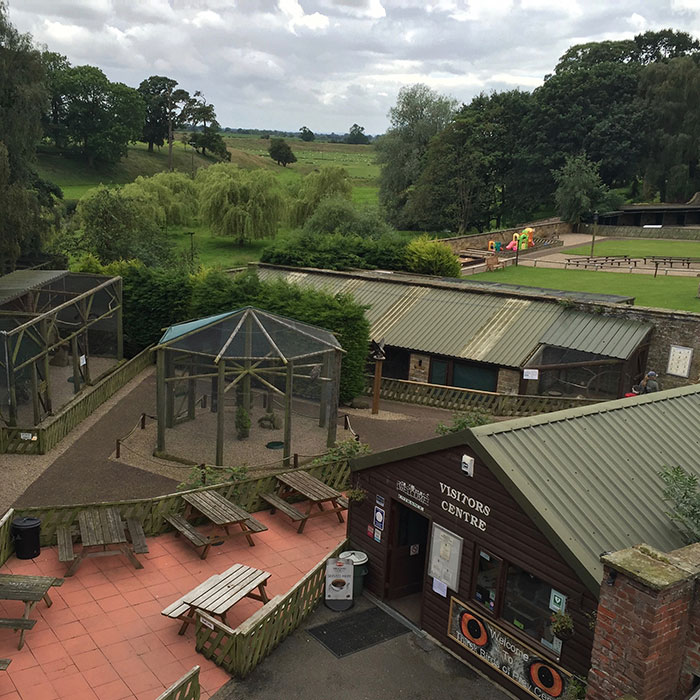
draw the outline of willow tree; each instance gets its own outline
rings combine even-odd
[[[262,170],[249,171],[240,169],[235,164],[220,163],[198,171],[195,181],[199,198],[200,215],[203,221],[208,224],[215,235],[232,237],[241,245],[256,239],[270,238],[274,236],[286,210],[286,198],[277,178],[269,172]]]
[[[166,226],[173,225],[189,225],[196,216],[198,211],[198,196],[197,189],[191,178],[182,173],[176,172],[161,172],[150,177],[138,176],[134,182],[124,186],[123,191],[126,195],[148,199],[161,210]]]
[[[343,167],[329,166],[308,174],[295,189],[291,206],[290,217],[292,225],[301,226],[309,219],[323,199],[330,197],[342,198],[350,201],[352,188],[347,171]]]

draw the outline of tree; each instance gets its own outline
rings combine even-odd
[[[360,126],[355,123],[351,127],[347,136],[344,141],[349,144],[368,144],[369,140],[368,136],[364,132],[364,127]]]
[[[211,226],[212,231],[217,235],[233,237],[239,245],[255,239],[270,238],[274,236],[285,211],[285,197],[277,179],[272,173],[262,170],[245,171],[232,164],[220,163],[198,171],[195,181],[199,195],[200,213],[204,222]]]
[[[143,200],[150,200],[153,206],[158,210],[154,215],[155,220],[164,222],[166,227],[172,225],[188,225],[192,223],[198,212],[197,190],[192,179],[183,173],[175,172],[162,172],[149,177],[140,176],[132,183],[126,185],[121,189],[124,195]]]
[[[426,235],[422,235],[410,241],[406,248],[406,263],[408,271],[422,274],[435,275],[447,277],[459,277],[461,273],[461,267],[458,259],[448,245]]]
[[[694,543],[700,541],[700,494],[698,490],[698,478],[679,466],[665,467],[659,474],[664,484],[663,499],[671,505],[671,510],[666,513],[677,525],[688,543]]]
[[[398,228],[411,228],[416,225],[404,211],[410,189],[417,181],[422,171],[424,157],[431,139],[446,127],[453,117],[457,101],[441,95],[421,83],[399,90],[396,104],[388,113],[391,125],[385,135],[379,138],[376,144],[377,159],[381,166],[379,198],[381,205],[385,208],[389,221]]]
[[[321,200],[313,213],[306,221],[304,225],[304,231],[316,234],[326,234],[339,233],[343,235],[353,235],[363,238],[377,239],[389,234],[393,231],[387,222],[380,216],[378,211],[365,208],[361,209],[348,198],[336,195],[325,197]]]
[[[296,162],[297,160],[291,149],[284,139],[280,138],[272,138],[268,151],[270,156],[278,165],[282,165],[284,168],[288,164]]]
[[[146,114],[140,140],[148,144],[148,151],[153,152],[153,146],[163,146],[168,136],[168,94],[178,83],[168,77],[153,75],[140,83],[138,91],[144,101],[146,108]]]
[[[661,201],[686,202],[700,187],[700,169],[698,165],[700,154],[700,68],[694,58],[682,57],[663,63],[654,63],[644,68],[640,81],[640,93],[643,99],[646,118],[643,129],[645,190],[648,197],[659,191]]]
[[[609,195],[608,189],[603,183],[598,172],[598,165],[590,160],[586,154],[575,156],[568,156],[564,166],[553,174],[558,186],[555,195],[558,215],[566,221],[578,227],[583,217],[588,217],[596,210],[600,208],[608,209],[606,205]]]
[[[99,68],[88,65],[68,68],[64,72],[63,85],[66,103],[65,119],[67,140],[86,158],[91,168],[98,161],[114,163],[127,154],[128,143],[136,140],[141,136],[146,110],[143,100],[137,91],[121,83],[111,83]]]
[[[310,142],[315,140],[315,133],[305,126],[302,126],[300,130],[300,139],[306,142]]]
[[[163,222],[162,212],[152,198],[141,196],[133,190],[127,191],[100,186],[91,190],[82,197],[78,203],[76,213],[82,232],[80,244],[82,250],[95,255],[101,263],[106,264],[120,260],[138,259],[150,267],[168,263],[171,259],[171,251],[169,242],[160,229]]]
[[[196,150],[201,149],[202,155],[206,155],[207,148],[221,160],[230,160],[230,154],[220,133],[220,126],[216,119],[214,104],[208,103],[200,91],[196,91],[187,108],[187,113],[190,124],[195,128],[199,127],[199,131],[194,130],[190,135],[189,142]]]
[[[333,166],[327,166],[305,176],[293,194],[293,200],[290,213],[290,218],[292,225],[300,226],[311,216],[324,198],[331,197],[340,197],[350,201],[352,188],[347,171],[343,167]]]
[[[66,112],[66,104],[64,83],[66,70],[71,66],[66,57],[55,52],[43,51],[41,55],[46,77],[45,81],[49,96],[47,108],[42,117],[42,126],[45,137],[53,141],[57,148],[62,149],[66,146],[66,126],[65,122]]]

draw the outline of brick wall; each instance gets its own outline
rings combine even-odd
[[[683,700],[692,688],[693,676],[700,663],[700,638],[698,634],[700,617],[696,579],[700,561],[700,544],[666,554],[643,545],[604,556],[604,582],[601,588],[586,700],[614,700],[627,694],[641,700]]]
[[[409,366],[408,380],[419,382],[429,382],[430,356],[416,353],[411,353],[410,357]]]
[[[520,373],[519,371],[506,368],[500,368],[498,373],[497,386],[496,390],[498,393],[513,394],[519,394],[520,378]]]

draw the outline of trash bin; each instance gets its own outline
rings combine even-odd
[[[362,595],[364,578],[368,572],[368,555],[363,552],[355,550],[351,550],[340,553],[339,558],[343,559],[347,559],[353,562],[353,599],[357,599]]]
[[[33,559],[40,555],[40,526],[41,522],[38,518],[30,517],[19,517],[12,520],[11,534],[14,544],[16,557],[19,559]]]

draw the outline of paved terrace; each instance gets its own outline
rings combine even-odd
[[[184,636],[178,636],[179,622],[161,615],[161,610],[211,576],[239,563],[271,572],[267,587],[268,597],[284,593],[345,539],[346,527],[333,515],[309,520],[302,535],[297,534],[295,524],[280,512],[263,511],[254,515],[270,529],[254,536],[257,546],[249,547],[244,537],[226,540],[222,546],[212,547],[206,561],[185,541],[170,534],[148,539],[149,555],[137,555],[145,567],[138,571],[122,556],[85,559],[74,576],[49,592],[54,604],[49,608],[41,600],[29,616],[38,620],[34,628],[26,633],[24,649],[17,651],[19,632],[0,629],[0,657],[13,659],[8,671],[0,673],[0,700],[153,700],[194,665],[200,665],[201,698],[207,700],[231,677],[195,651],[195,626],[190,624]],[[63,577],[67,565],[59,563],[56,546],[43,549],[36,560],[19,560],[12,556],[0,571],[6,573]],[[233,607],[227,616],[227,624],[234,628],[259,608],[261,603],[245,598]],[[19,600],[0,602],[0,617],[20,617],[24,606]]]

